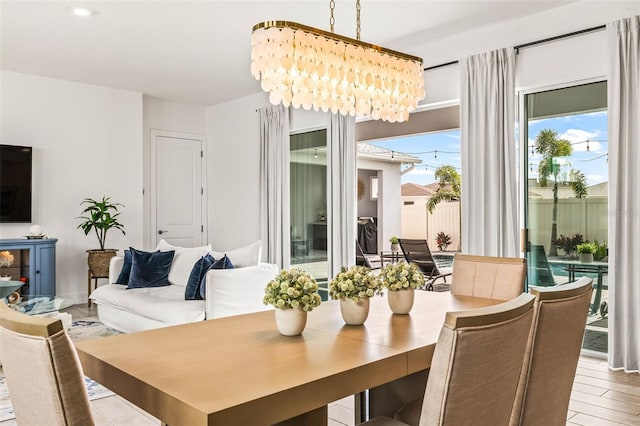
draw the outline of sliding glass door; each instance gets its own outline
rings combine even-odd
[[[325,301],[327,297],[328,263],[327,224],[327,133],[325,129],[315,131],[290,135],[290,207],[291,227],[290,231],[291,245],[291,265],[307,271],[316,279],[321,288],[321,295]]]
[[[568,282],[585,275],[594,278],[594,293],[588,321],[597,325],[589,326],[585,343],[590,345],[589,349],[606,352],[606,308],[608,288],[607,272],[608,268],[607,240],[608,236],[608,170],[607,101],[606,82],[602,81],[523,94],[523,121],[521,127],[526,144],[523,148],[526,199],[525,203],[526,245],[529,286],[551,286]],[[594,329],[599,325],[604,325],[603,329]]]

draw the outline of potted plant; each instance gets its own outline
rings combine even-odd
[[[440,251],[445,251],[451,243],[451,239],[450,235],[445,233],[446,232],[439,232],[437,235],[436,239],[436,243]]]
[[[389,241],[391,244],[391,251],[393,252],[397,252],[400,250],[399,243],[399,238],[396,236],[392,236],[389,240]]]
[[[423,287],[425,282],[423,273],[419,269],[417,265],[413,263],[400,262],[387,264],[381,271],[378,277],[382,282],[383,287],[388,288],[388,302],[391,309],[394,314],[405,314],[409,313],[413,305],[415,288]]]
[[[101,202],[87,197],[80,203],[87,206],[78,218],[84,220],[76,227],[83,230],[86,236],[93,230],[99,242],[100,249],[87,250],[88,256],[88,265],[93,277],[108,277],[110,259],[116,255],[118,249],[105,249],[105,243],[107,234],[110,229],[116,229],[121,231],[125,235],[124,227],[118,220],[119,215],[118,208],[124,206],[118,203],[112,203],[109,197],[103,196]]]
[[[585,242],[587,243],[578,244],[576,247],[579,257],[580,262],[585,263],[589,263],[593,262],[593,256],[595,252],[596,252],[598,248],[596,244]]]
[[[365,321],[368,315],[369,309],[369,299],[377,294],[381,295],[381,282],[372,275],[369,268],[362,266],[355,266],[348,269],[343,267],[340,273],[338,273],[330,283],[329,290],[331,298],[335,300],[340,300],[341,314],[347,325],[362,325]]]
[[[263,299],[264,304],[275,306],[275,314],[276,324],[281,334],[288,336],[295,336],[301,334],[306,324],[307,312],[311,311],[321,303],[321,299],[318,293],[318,285],[314,278],[306,272],[296,268],[292,268],[288,270],[283,270],[272,280],[267,285],[265,289],[265,295]]]

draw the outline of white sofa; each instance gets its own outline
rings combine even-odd
[[[231,269],[210,270],[206,275],[206,300],[185,300],[185,287],[190,271],[178,271],[175,258],[169,276],[169,281],[176,284],[160,287],[127,289],[127,285],[115,284],[124,263],[124,257],[118,256],[111,259],[109,274],[109,284],[98,287],[90,296],[92,300],[97,306],[100,321],[106,325],[126,333],[223,317],[271,309],[263,304],[264,289],[269,281],[278,274],[278,265],[262,263]]]

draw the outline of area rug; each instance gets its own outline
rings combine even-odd
[[[81,320],[73,321],[71,330],[67,333],[73,341],[78,341],[111,336],[121,334],[119,331],[108,327],[101,323],[97,317],[89,317]],[[15,417],[11,403],[9,393],[4,374],[0,367],[0,422],[14,419]],[[90,401],[115,395],[111,391],[89,378],[85,377],[85,383]]]

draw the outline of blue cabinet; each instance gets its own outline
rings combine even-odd
[[[26,285],[21,288],[21,293],[28,296],[40,295],[55,296],[56,290],[56,260],[55,245],[58,239],[50,238],[44,239],[0,239],[0,251],[10,251],[14,257],[12,266],[0,268],[0,275],[10,275],[12,280],[26,279]]]

